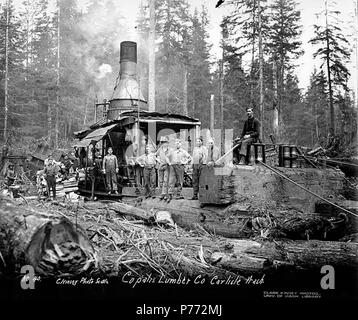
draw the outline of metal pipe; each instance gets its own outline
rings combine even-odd
[[[222,156],[213,163],[216,164],[229,154],[231,152],[240,145],[240,144],[241,143],[237,144],[228,151]]]

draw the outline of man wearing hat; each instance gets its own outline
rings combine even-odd
[[[145,196],[148,197],[153,197],[155,196],[156,174],[156,169],[155,171],[156,163],[156,154],[154,148],[151,144],[147,144],[145,154],[137,158],[136,161],[141,167],[143,167],[145,190]]]
[[[256,142],[260,137],[260,129],[261,123],[254,117],[253,108],[247,106],[246,111],[248,118],[245,122],[240,138],[236,138],[234,142],[241,146],[237,148],[233,151],[233,155],[236,161],[239,161],[239,165],[245,165],[248,159],[246,159],[247,151],[247,146],[251,144]]]
[[[196,140],[196,146],[193,151],[193,195],[192,200],[197,200],[198,198],[199,187],[199,183],[201,172],[203,167],[207,162],[208,151],[206,147],[203,144],[203,139],[204,138],[200,137]]]
[[[56,164],[51,155],[48,158],[47,164],[45,167],[44,172],[46,176],[47,187],[48,193],[48,197],[50,197],[50,194],[52,188],[53,195],[53,199],[57,198],[56,197],[56,176],[58,173],[60,169],[58,165]]]
[[[181,139],[175,139],[175,149],[171,151],[169,156],[170,164],[169,184],[168,197],[167,202],[170,202],[174,194],[175,186],[177,186],[176,193],[176,199],[183,199],[182,192],[183,185],[184,179],[184,174],[185,166],[192,161],[192,157],[182,146]]]
[[[9,163],[6,169],[5,176],[6,185],[9,187],[10,186],[14,184],[16,178],[16,174],[14,169],[14,165],[15,164]]]
[[[161,191],[160,201],[161,200],[165,200],[168,198],[168,194],[169,172],[169,162],[170,164],[169,157],[169,139],[166,137],[162,136],[160,139],[160,146],[156,154],[157,158],[158,178],[158,185]]]
[[[218,148],[216,147],[214,143],[214,139],[210,137],[208,140],[208,145],[207,150],[208,148],[208,153],[207,162],[208,166],[213,166],[216,160],[218,160],[220,156],[220,152]]]

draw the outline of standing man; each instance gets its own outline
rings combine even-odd
[[[184,177],[184,171],[185,165],[192,161],[192,158],[188,152],[182,148],[180,139],[176,139],[175,144],[176,148],[171,152],[169,157],[170,163],[169,186],[168,197],[167,202],[170,202],[173,196],[175,187],[177,185],[176,195],[176,199],[183,199],[182,192]]]
[[[169,162],[170,164],[169,155],[169,141],[167,137],[161,137],[160,140],[161,145],[156,153],[158,166],[158,185],[161,191],[160,201],[161,200],[167,200],[168,196],[169,171]]]
[[[5,180],[6,184],[8,187],[14,184],[14,183],[16,179],[16,173],[14,169],[14,165],[15,164],[9,163],[5,171]]]
[[[53,195],[53,199],[57,198],[56,197],[56,176],[58,173],[60,169],[58,165],[56,164],[51,155],[48,158],[47,164],[45,167],[44,171],[46,178],[47,183],[48,197],[50,197],[50,194],[52,188]]]
[[[204,138],[200,137],[196,140],[196,146],[193,151],[193,196],[191,200],[198,200],[199,185],[200,175],[203,167],[207,162],[208,151],[206,147],[204,146],[203,145],[203,139]]]
[[[117,156],[113,155],[113,151],[112,147],[109,147],[107,151],[109,153],[104,157],[103,164],[103,171],[106,176],[106,180],[108,191],[109,196],[113,190],[115,194],[118,194],[117,187],[117,174],[119,170]]]
[[[99,179],[103,171],[102,168],[102,161],[100,153],[98,150],[96,150],[94,160],[91,167],[90,168],[90,176],[92,181],[91,182],[91,200],[94,200],[95,196],[94,195],[95,190],[95,186],[97,179]]]
[[[156,169],[155,171],[156,163],[156,154],[154,149],[152,145],[148,144],[147,145],[145,154],[137,158],[136,162],[142,167],[143,167],[145,190],[145,197],[153,197],[155,196],[156,174]]]
[[[208,148],[207,146],[208,152],[207,162],[208,166],[212,166],[214,165],[216,160],[218,160],[220,156],[220,152],[218,148],[214,145],[214,140],[213,138],[209,138],[208,143]]]
[[[238,156],[239,164],[243,165],[247,163],[246,154],[247,156],[247,146],[253,143],[255,143],[260,136],[260,122],[254,116],[253,112],[253,108],[249,107],[246,110],[246,111],[248,118],[245,122],[244,125],[242,133],[239,139],[237,139],[241,144]],[[237,151],[235,153],[237,156]]]

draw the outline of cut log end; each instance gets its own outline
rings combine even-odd
[[[57,223],[48,222],[37,230],[33,236],[31,241],[28,246],[25,253],[26,261],[34,267],[36,272],[43,275],[70,274],[74,275],[88,270],[89,267],[94,265],[96,261],[94,249],[84,233],[80,228],[75,226],[68,220],[64,218]]]
[[[43,212],[37,212],[30,208],[22,206],[18,206],[9,199],[1,198],[0,217],[0,251],[2,256],[0,268],[9,272],[18,271],[23,265],[28,264],[33,266],[36,273],[45,276],[56,276],[66,274],[76,275],[82,272],[87,271],[97,265],[97,260],[95,251],[85,233],[79,226],[75,226],[72,222],[65,218],[49,218],[50,216]]]

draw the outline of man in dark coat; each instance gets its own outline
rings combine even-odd
[[[253,108],[249,107],[245,109],[248,116],[248,119],[245,121],[242,133],[239,139],[237,139],[241,144],[240,146],[235,149],[234,157],[236,154],[236,156],[240,162],[239,164],[245,164],[247,163],[246,159],[247,151],[247,146],[251,144],[256,142],[259,139],[260,135],[260,122],[254,116],[253,112]],[[239,152],[236,151],[239,149]]]

